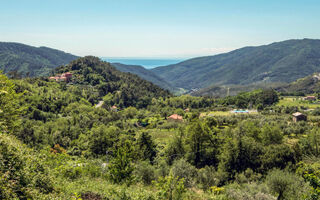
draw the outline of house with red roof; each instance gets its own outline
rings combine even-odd
[[[177,122],[183,122],[183,117],[177,114],[173,114],[167,118],[168,121]]]
[[[116,112],[118,111],[117,105],[116,107],[115,105],[111,107],[110,110]]]
[[[49,80],[54,80],[58,82],[59,81],[69,82],[70,81],[72,77],[72,73],[68,72],[64,73],[63,74],[50,77],[49,76]]]

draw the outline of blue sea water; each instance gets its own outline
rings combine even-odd
[[[109,58],[103,57],[102,60],[112,63],[120,63],[130,65],[140,65],[146,68],[147,69],[151,69],[156,67],[169,65],[178,63],[186,59],[161,59],[157,58],[155,59],[149,58],[145,59],[141,58]]]

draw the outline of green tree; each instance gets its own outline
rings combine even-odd
[[[298,200],[303,198],[303,190],[305,189],[305,185],[303,181],[296,174],[285,171],[279,169],[275,169],[271,171],[270,171],[267,176],[266,178],[266,182],[269,187],[274,194],[277,195],[277,200],[281,200],[296,199]]]
[[[136,143],[137,146],[137,150],[138,154],[142,160],[146,160],[147,159],[152,162],[153,161],[155,157],[157,152],[156,151],[156,146],[153,141],[150,135],[146,132],[142,132],[139,136]]]
[[[106,154],[106,151],[112,148],[118,139],[120,134],[120,130],[116,127],[113,126],[107,127],[104,125],[103,125],[96,127],[92,128],[89,141],[89,145],[92,153],[100,155],[102,155]]]
[[[12,81],[11,81],[4,75],[0,72],[0,131],[3,132],[8,132],[14,129],[18,124],[18,115],[21,110],[22,109],[19,109],[17,100],[19,99],[19,95],[17,95],[14,89],[15,86]]]
[[[110,163],[108,175],[111,181],[115,183],[121,183],[126,182],[124,183],[130,184],[131,183],[133,179],[133,175],[134,167],[132,164],[131,151],[126,144],[122,147],[118,148],[116,155],[116,156]]]
[[[184,185],[184,179],[180,179],[177,177],[171,176],[167,176],[165,177],[161,177],[155,182],[154,183],[156,187],[158,190],[157,195],[157,199],[162,200],[182,200],[186,191]]]

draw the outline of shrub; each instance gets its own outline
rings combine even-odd
[[[202,189],[207,190],[211,187],[216,185],[220,182],[219,181],[215,175],[216,175],[216,172],[213,166],[205,166],[205,167],[198,170],[197,177],[197,183],[199,183]]]
[[[275,170],[270,171],[266,178],[266,182],[272,192],[276,195],[278,200],[289,199],[301,199],[303,194],[302,194],[304,186],[305,185],[302,179],[293,173],[292,173],[278,169],[273,169]],[[299,190],[296,189],[299,188]]]
[[[109,167],[109,171],[108,176],[111,181],[115,183],[120,183],[125,182],[129,184],[130,184],[133,178],[132,174],[134,170],[134,168],[132,165],[128,147],[124,146],[124,147],[118,149],[116,157],[112,160]]]
[[[47,169],[43,164],[44,160],[34,155],[34,152],[24,146],[14,138],[0,133],[0,199],[39,199],[40,197],[45,199],[47,194],[52,193],[54,190],[52,180],[50,175]]]
[[[158,200],[179,200],[183,199],[183,196],[186,190],[185,191],[184,183],[184,179],[180,179],[176,177],[171,176],[167,176],[165,177],[161,177],[155,182],[154,183],[158,191],[156,195]]]
[[[230,186],[225,191],[228,198],[226,199],[233,200],[276,200],[276,198],[272,195],[270,193],[268,189],[265,184],[259,184],[256,182],[251,182],[253,183],[238,185],[239,184],[234,184]]]
[[[134,174],[138,181],[140,181],[147,185],[151,184],[151,183],[155,178],[155,172],[154,168],[149,162],[145,161],[144,161],[137,164],[135,169]]]
[[[189,163],[185,160],[184,159],[180,159],[180,160],[174,162],[174,164],[173,164],[170,172],[172,176],[173,176],[179,179],[184,179],[184,183],[186,187],[190,187],[194,185],[194,180],[197,174],[196,168]]]

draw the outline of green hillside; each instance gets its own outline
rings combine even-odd
[[[148,70],[141,66],[137,65],[127,65],[119,63],[111,63],[112,65],[113,66],[120,71],[125,72],[127,72],[138,75],[141,78],[151,82],[159,86],[164,89],[171,90],[169,91],[174,91],[176,90],[173,86],[168,83],[162,78],[161,78],[154,73],[150,70]]]
[[[67,199],[100,200],[104,199],[117,200],[125,199],[172,200],[196,199],[200,200],[285,199],[310,199],[318,194],[315,186],[310,187],[310,183],[319,182],[319,117],[318,112],[308,113],[308,121],[292,123],[292,112],[307,112],[301,107],[278,106],[279,94],[273,90],[257,90],[225,98],[193,97],[189,95],[174,97],[164,90],[134,75],[118,71],[107,62],[103,62],[95,57],[84,57],[56,69],[56,73],[71,72],[72,78],[69,83],[42,78],[29,78],[10,80],[0,72],[0,199],[52,199],[63,200]],[[234,109],[250,109],[250,111],[240,110],[245,113],[234,113]],[[96,107],[102,98],[104,102],[102,106]],[[118,110],[110,109],[111,105],[116,105]],[[282,187],[280,193],[276,188]]]
[[[52,69],[61,65],[67,64],[78,57],[58,50],[45,47],[35,47],[22,44],[18,43],[0,42],[0,69],[5,73],[16,71],[24,75],[35,76],[41,76],[48,75]]]
[[[204,96],[217,97],[221,97],[234,96],[242,92],[246,92],[255,90],[260,89],[280,88],[287,85],[288,84],[282,83],[270,83],[264,84],[260,83],[262,84],[239,85],[235,85],[219,86],[213,86],[190,92],[191,96]]]
[[[269,82],[291,82],[299,78],[304,77],[320,70],[320,40],[306,39],[301,40],[289,40],[256,47],[246,47],[223,54],[212,56],[194,58],[177,64],[152,69],[152,71],[176,87],[180,87],[188,89],[195,88],[205,88],[214,85],[240,84],[245,85],[254,83]]]
[[[73,61],[68,65],[59,67],[55,69],[55,73],[71,72],[73,76],[72,80],[73,84],[80,85],[91,88],[92,97],[88,100],[92,103],[96,103],[100,99],[108,94],[108,100],[112,105],[115,104],[121,107],[126,107],[131,106],[142,107],[148,105],[154,97],[164,97],[170,96],[169,91],[161,89],[161,88],[147,81],[140,78],[136,75],[119,71],[114,68],[110,63],[102,61],[99,58],[91,56],[87,56]]]
[[[300,95],[304,94],[319,93],[320,91],[320,75],[319,73],[315,73],[313,74],[299,79],[289,84],[279,87],[275,88],[280,92],[295,95],[302,94]]]

